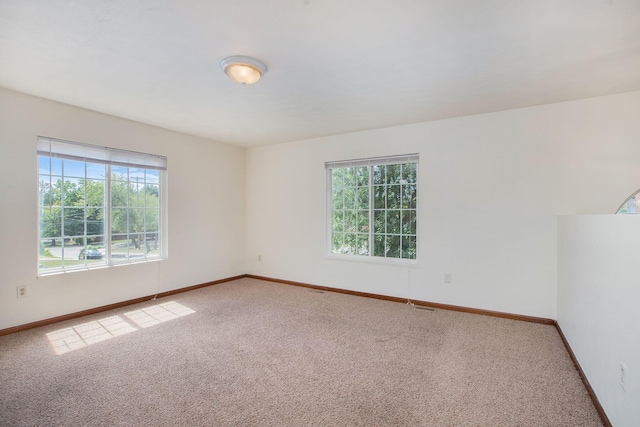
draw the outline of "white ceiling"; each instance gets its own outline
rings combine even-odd
[[[149,124],[246,147],[516,108],[609,94],[640,90],[640,0],[160,0],[0,0],[0,86]],[[220,69],[219,62],[230,55],[250,55],[262,60],[270,71],[254,86],[233,84]]]

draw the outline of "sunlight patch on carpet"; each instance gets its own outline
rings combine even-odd
[[[168,302],[125,313],[124,317],[117,315],[98,320],[85,323],[51,332],[46,335],[55,353],[59,355],[119,336],[175,319],[194,313],[195,311],[174,301]]]

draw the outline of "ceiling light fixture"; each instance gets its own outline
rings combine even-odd
[[[245,56],[232,56],[226,58],[221,61],[221,67],[231,80],[237,83],[246,84],[251,84],[255,83],[266,73],[267,69],[263,63],[256,59]]]

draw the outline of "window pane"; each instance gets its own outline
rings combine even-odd
[[[401,189],[401,185],[391,185],[387,187],[387,209],[399,209],[400,207]]]
[[[331,170],[332,178],[332,188],[340,188],[344,186],[344,168],[337,168]]]
[[[86,206],[99,207],[103,207],[105,202],[104,198],[105,190],[105,181],[99,180],[87,180],[85,184],[86,194],[85,198],[85,202]]]
[[[111,178],[114,180],[127,181],[128,179],[128,175],[129,169],[128,167],[120,166],[112,166],[111,171]]]
[[[367,210],[362,210],[357,212],[357,231],[360,233],[368,233],[369,231],[369,211]]]
[[[62,194],[63,206],[77,206],[78,204],[83,205],[84,195],[84,185],[80,183],[80,179],[76,178],[67,178],[63,178]]]
[[[63,212],[64,218],[64,236],[68,237],[77,236],[84,236],[85,232],[85,222],[84,218],[85,212],[84,208],[78,207],[71,207],[67,208],[64,208]]]
[[[403,210],[402,213],[402,233],[405,234],[416,235],[416,210]]]
[[[344,247],[343,245],[342,253],[351,254],[355,254],[356,252],[356,236],[358,236],[354,233],[345,233],[344,238]]]
[[[357,196],[356,189],[352,187],[349,187],[345,189],[344,194],[344,208],[347,209],[354,209],[357,205]]]
[[[416,204],[417,194],[416,187],[415,183],[410,185],[403,185],[401,190],[402,196],[402,208],[408,209],[408,208],[412,209],[416,209]]]
[[[87,235],[90,236],[103,235],[104,233],[104,222],[101,220],[98,220],[94,221],[87,221]]]
[[[131,233],[144,231],[144,209],[128,209],[128,232]]]
[[[335,253],[340,253],[340,250],[343,245],[344,237],[343,233],[333,233],[332,236],[332,252]]]
[[[126,234],[113,234],[111,237],[111,257],[113,261],[120,261],[128,259],[128,239]]]
[[[347,233],[352,233],[356,232],[356,211],[354,210],[345,210],[344,213],[344,231]]]
[[[334,188],[332,191],[332,206],[334,210],[343,209],[344,207],[344,190],[341,188]]]
[[[400,244],[400,236],[387,236],[387,250],[386,257],[396,258],[400,258],[401,249]]]
[[[384,186],[374,186],[374,208],[377,209],[385,209],[386,207],[386,187]]]
[[[129,192],[128,183],[121,181],[111,181],[111,205],[115,207],[127,207],[129,202]]]
[[[357,239],[356,244],[356,254],[361,255],[369,255],[369,235],[367,234],[357,234],[356,239]]]
[[[367,187],[359,187],[357,190],[358,205],[357,208],[360,209],[368,209],[369,207],[369,188]]]
[[[387,165],[386,168],[386,183],[388,184],[392,184],[399,183],[401,179],[401,165]]]
[[[159,214],[160,213],[158,209],[145,209],[145,232],[158,232]]]
[[[374,185],[378,185],[383,184],[386,182],[386,170],[384,165],[377,165],[372,167],[373,171],[373,181]]]
[[[400,234],[400,210],[389,210],[386,217],[387,221],[387,225],[386,234]]]
[[[416,236],[402,236],[402,258],[409,259],[415,259],[417,250],[416,249]]]
[[[122,208],[112,208],[111,213],[111,232],[115,234],[124,233],[128,232],[128,209]]]
[[[386,252],[386,240],[385,235],[377,234],[375,234],[373,238],[374,240],[374,256],[377,256],[384,257]]]
[[[145,248],[147,257],[153,257],[159,255],[159,237],[158,233],[151,233],[146,235],[146,239]]]
[[[150,170],[146,170],[146,183],[147,185],[152,184],[159,184],[160,182],[160,172],[159,170],[155,170],[149,169]]]
[[[106,179],[106,165],[102,164],[94,163],[87,163],[86,168],[86,178],[100,179],[102,180]]]
[[[358,168],[344,168],[344,186],[356,186],[356,176],[355,178],[356,170]]]
[[[386,231],[386,218],[385,211],[383,210],[375,210],[374,213],[374,233],[377,234],[384,234]]]
[[[404,183],[416,183],[417,181],[417,164],[413,163],[408,163],[410,164],[403,164],[402,167],[402,179]]]
[[[335,233],[342,233],[344,230],[344,218],[343,211],[341,210],[336,210],[338,211],[333,211],[332,218],[332,231]]]
[[[360,168],[356,168],[357,184],[359,186],[368,188],[369,184],[369,168],[367,167],[358,167]]]
[[[85,178],[86,174],[85,173],[85,163],[80,161],[68,160],[64,159],[63,162],[63,173],[65,177]]]

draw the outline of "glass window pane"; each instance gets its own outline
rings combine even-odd
[[[373,171],[373,181],[374,185],[378,185],[383,184],[386,182],[386,167],[383,165],[377,165],[372,167]]]
[[[360,233],[368,233],[369,231],[369,212],[371,211],[365,210],[361,210],[357,212],[357,231]]]
[[[111,169],[111,179],[116,180],[123,181],[127,181],[128,179],[129,168],[128,167],[120,166],[112,166]]]
[[[375,210],[374,213],[374,233],[377,234],[384,234],[386,231],[386,218],[385,211],[383,210]]]
[[[115,234],[124,233],[128,232],[128,209],[124,208],[112,208],[111,213],[111,232]]]
[[[369,207],[369,188],[367,187],[359,187],[357,190],[358,205],[358,209],[368,209]]]
[[[86,195],[85,202],[86,206],[100,207],[104,206],[105,185],[105,181],[99,180],[90,180],[92,179],[86,181]]]
[[[86,172],[87,178],[98,179],[102,179],[102,180],[106,179],[106,165],[102,164],[94,163],[86,163]]]
[[[87,235],[90,236],[103,235],[104,233],[104,222],[100,220],[96,220],[98,221],[87,221]]]
[[[386,187],[384,186],[374,186],[374,208],[377,209],[385,209],[386,207]]]
[[[144,190],[146,195],[147,201],[147,207],[150,207],[150,201],[155,200],[155,204],[154,206],[158,207],[159,193],[159,185],[147,184]]]
[[[387,221],[387,225],[386,234],[400,234],[400,210],[388,210],[386,217]]]
[[[340,188],[334,188],[332,191],[332,205],[333,209],[343,209],[344,207],[344,189]]]
[[[416,205],[417,193],[415,184],[408,185],[403,185],[401,190],[402,196],[402,208],[409,209],[415,209]]]
[[[356,252],[356,236],[358,236],[354,233],[345,233],[344,237],[344,241],[343,252],[341,253],[351,254],[355,254]]]
[[[387,191],[387,209],[400,209],[401,191],[401,185],[390,185],[386,187]]]
[[[85,169],[85,162],[63,159],[63,173],[65,177],[85,178],[86,174]]]
[[[342,210],[334,210],[332,216],[332,230],[334,233],[337,232],[342,233],[344,230],[344,215]]]
[[[369,255],[369,235],[367,234],[357,234],[356,239],[356,254],[361,255]]]
[[[332,178],[332,188],[336,189],[338,188],[342,188],[344,185],[344,168],[336,168],[331,170]]]
[[[368,187],[369,185],[369,168],[367,167],[357,167],[356,170],[357,181],[357,185],[363,187]]]
[[[401,165],[387,165],[386,168],[386,183],[388,184],[392,184],[399,183],[401,179]]]
[[[40,238],[58,238],[62,236],[61,223],[62,225],[62,208],[58,207],[54,207],[50,208],[46,207],[40,212]],[[55,241],[50,242],[55,246]]]
[[[349,187],[344,190],[344,208],[347,209],[355,209],[357,205],[357,196],[356,189],[352,187]]]
[[[159,213],[161,212],[157,209],[145,209],[145,232],[158,232],[159,217]]]
[[[128,209],[128,232],[131,233],[140,232],[144,231],[144,209]]]
[[[403,164],[402,167],[402,179],[403,183],[416,183],[417,181],[417,164],[415,163],[409,163],[407,164]]]
[[[42,207],[57,206],[61,205],[61,193],[60,189],[62,184],[60,177],[50,177],[47,175],[41,175],[39,179],[39,184],[40,196],[39,200]],[[53,178],[51,182],[49,178]]]
[[[160,246],[158,233],[150,233],[146,235],[145,248],[147,257],[151,257],[159,255],[159,248]]]
[[[84,208],[78,207],[63,208],[64,224],[64,237],[80,236],[84,236],[85,232],[85,212]]]
[[[387,250],[386,257],[396,258],[400,258],[401,252],[400,240],[400,236],[387,236]]]
[[[344,239],[344,234],[342,233],[333,233],[332,236],[332,252],[335,253],[341,253],[341,249],[343,245]]]
[[[416,210],[403,210],[402,213],[402,234],[416,235]]]
[[[344,231],[347,233],[355,233],[357,224],[356,223],[356,211],[354,210],[345,210],[344,213]]]
[[[111,205],[115,207],[127,207],[129,203],[129,192],[128,183],[121,181],[111,181]]]
[[[356,169],[358,168],[344,168],[344,185],[345,187],[350,186],[356,186]]]
[[[417,250],[416,249],[416,236],[402,236],[402,258],[409,259],[415,259]]]
[[[160,182],[160,172],[159,170],[147,169],[146,172],[146,183],[147,185],[152,184],[159,184]]]
[[[376,234],[373,236],[374,250],[374,256],[377,256],[384,257],[386,253],[386,240],[385,235],[381,234]]]
[[[66,175],[63,179],[62,194],[62,198],[64,206],[76,206],[84,204],[84,186],[78,178],[66,178]]]
[[[113,261],[120,261],[128,259],[128,249],[129,243],[127,234],[113,234],[111,238],[111,257]]]

